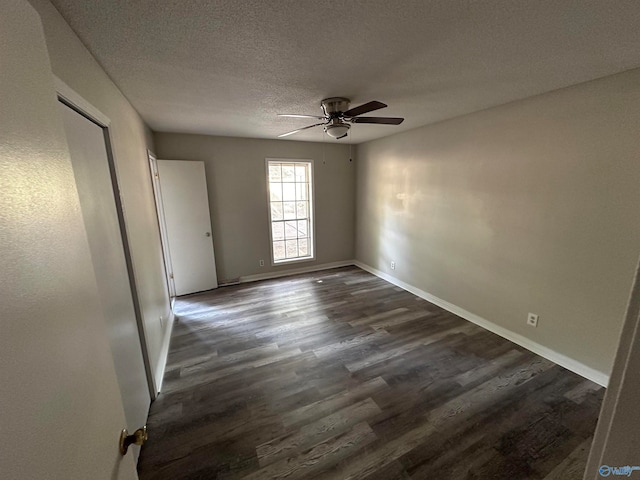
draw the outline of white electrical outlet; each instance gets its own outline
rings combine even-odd
[[[532,313],[528,313],[527,322],[528,325],[533,327],[537,327],[539,315]]]
[[[396,266],[396,265],[395,261],[392,261],[390,265],[392,270],[395,270]]]
[[[264,267],[265,265],[265,264],[264,260],[260,259],[262,260],[259,260],[259,265],[260,267]]]

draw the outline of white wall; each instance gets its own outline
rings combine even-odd
[[[134,271],[152,369],[158,385],[164,367],[162,353],[170,309],[166,284],[154,201],[146,152],[147,147],[153,149],[151,133],[138,114],[91,55],[51,3],[47,0],[29,0],[42,18],[53,73],[111,120],[110,128],[129,241],[132,255]],[[161,315],[165,319],[163,330],[160,323]]]
[[[120,457],[116,442],[125,420],[107,335],[73,173],[59,112],[42,28],[37,14],[25,0],[3,0],[0,18],[0,63],[2,67],[0,89],[0,268],[3,277],[0,292],[0,475],[3,479],[137,479],[132,456]]]
[[[282,272],[288,270],[350,260],[354,259],[354,224],[355,162],[350,162],[349,146],[328,140],[325,144],[319,143],[163,133],[154,133],[158,159],[177,160],[201,160],[205,162],[217,269],[219,282],[223,283],[247,276]],[[316,261],[274,266],[270,266],[270,248],[265,161],[266,157],[314,160]],[[259,267],[259,259],[265,259],[265,267]]]
[[[610,372],[640,246],[640,70],[635,70],[359,145],[357,159],[357,225],[356,258],[407,283],[605,374]],[[540,315],[537,330],[524,324],[529,311]],[[391,260],[397,263],[396,271],[389,270]]]

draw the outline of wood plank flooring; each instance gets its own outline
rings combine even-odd
[[[158,479],[431,479],[581,480],[604,390],[593,383],[353,266],[326,271],[222,288],[215,291],[179,299],[175,304],[179,319],[173,332],[163,392],[151,407],[148,423],[149,439],[141,453],[138,468],[141,480]]]

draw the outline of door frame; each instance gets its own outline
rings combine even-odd
[[[170,252],[168,245],[168,237],[162,195],[161,185],[159,179],[157,160],[157,156],[148,149],[147,154],[149,162],[151,179],[156,209],[156,213],[160,235],[165,269],[165,276],[169,293],[172,303],[176,296],[175,284],[173,274],[173,270]]]
[[[637,394],[638,388],[637,371],[640,355],[640,260],[636,270],[628,302],[623,325],[618,342],[614,363],[600,412],[584,476],[585,480],[602,478],[600,467],[604,465],[620,465],[617,461],[624,459],[626,465],[635,460],[637,465],[637,459],[630,458],[629,452],[634,446],[632,440],[637,438],[637,432],[640,422],[636,416],[630,415],[637,403]],[[632,445],[623,450],[623,445]]]
[[[149,393],[151,401],[155,400],[157,396],[157,390],[151,366],[138,291],[134,272],[133,263],[124,214],[118,179],[118,175],[114,152],[112,146],[112,141],[110,129],[111,120],[92,105],[54,74],[55,88],[58,100],[65,105],[95,124],[102,129],[105,143],[109,170],[114,197],[120,232],[134,310],[135,318]]]

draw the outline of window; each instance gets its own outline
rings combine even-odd
[[[310,260],[314,258],[313,243],[312,162],[308,161],[298,161],[267,159],[267,167],[272,257],[274,263],[281,263],[299,260]]]

